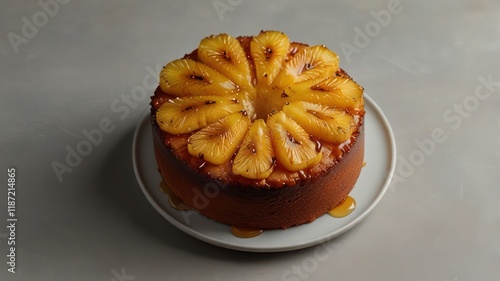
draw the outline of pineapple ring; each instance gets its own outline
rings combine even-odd
[[[340,70],[338,55],[324,46],[312,46],[291,42],[285,34],[277,31],[263,31],[258,35],[249,38],[250,42],[244,47],[241,39],[222,34],[204,38],[194,53],[182,59],[178,59],[168,63],[160,73],[160,89],[172,97],[156,111],[156,120],[162,130],[171,134],[189,134],[187,149],[191,154],[215,165],[231,164],[233,174],[252,179],[264,179],[270,176],[277,164],[289,171],[299,171],[313,167],[322,159],[323,153],[317,141],[339,144],[349,140],[357,125],[356,115],[364,114],[363,103],[363,88]]]

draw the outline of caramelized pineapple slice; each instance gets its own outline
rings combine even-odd
[[[278,161],[289,171],[299,171],[316,164],[321,160],[322,154],[319,150],[316,143],[310,137],[310,136],[300,125],[280,111],[277,113],[270,116],[267,121],[275,154]]]
[[[339,59],[337,54],[323,46],[313,46],[311,47],[307,47],[301,50],[288,62],[284,66],[282,70],[278,75],[274,82],[275,86],[280,89],[284,89],[290,85],[314,78],[326,78],[332,76],[339,69]]]
[[[156,113],[156,119],[161,129],[172,134],[179,134],[188,133],[204,127],[231,113],[242,111],[244,107],[236,99],[220,96],[194,96],[192,97],[185,97],[173,99],[166,102],[160,107]]]
[[[301,91],[303,97],[302,101],[308,101],[321,93],[325,93],[327,97],[323,99],[319,103],[338,108],[347,109],[357,109],[362,101],[363,88],[350,78],[338,76],[332,76],[314,85],[308,89],[306,88]],[[301,87],[299,82],[295,87]]]
[[[190,59],[179,59],[171,62],[164,67],[160,74],[160,86],[163,91],[170,94],[181,97],[185,96],[204,95],[224,95],[226,96],[235,95],[237,90],[237,85],[224,75],[204,64]]]
[[[329,142],[336,143],[341,143],[346,141],[351,137],[354,126],[354,117],[342,110],[338,110],[322,105],[299,101],[290,103],[284,106],[283,111],[285,114],[296,122],[309,134]]]
[[[189,153],[211,163],[218,165],[225,164],[230,160],[242,141],[251,123],[250,119],[247,115],[245,111],[241,111],[230,114],[216,122],[209,125],[195,132],[189,137],[187,147]]]
[[[226,34],[218,34],[220,35],[206,37],[200,42],[197,53],[200,61],[218,71],[230,79],[240,87],[244,88],[248,91],[252,91],[253,89],[250,66],[244,50],[238,41],[238,40]]]
[[[263,119],[257,119],[250,127],[244,138],[240,148],[234,159],[233,163],[232,172],[237,175],[241,175],[248,178],[255,179],[263,179],[268,177],[272,172],[275,164],[274,157],[274,151],[271,142],[270,134],[265,122]]]
[[[290,42],[288,37],[284,33],[276,31],[263,31],[252,39],[250,46],[251,54],[254,61],[257,80],[257,85],[271,85],[274,80],[282,68],[283,63],[289,51]]]
[[[281,102],[283,105],[288,102],[301,101],[325,105],[334,108],[350,110],[362,110],[363,106],[363,88],[350,78],[337,76],[326,78],[320,78],[307,80],[290,86],[285,90],[281,96]]]

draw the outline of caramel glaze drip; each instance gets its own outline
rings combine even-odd
[[[182,202],[182,200],[175,195],[164,181],[163,180],[160,184],[160,190],[167,195],[168,195],[169,199],[169,203],[171,207],[179,211],[186,211],[190,210],[190,207],[189,207]]]
[[[328,214],[332,216],[332,217],[341,218],[346,216],[353,212],[356,207],[356,201],[351,196],[347,196],[341,203],[328,212]]]
[[[239,238],[252,238],[260,235],[263,231],[262,229],[250,228],[244,228],[233,226],[231,228],[231,233],[235,236]]]

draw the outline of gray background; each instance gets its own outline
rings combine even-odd
[[[500,278],[500,99],[500,6],[495,0],[465,1],[302,1],[294,0],[268,1],[233,0],[183,1],[62,1],[45,12],[37,1],[7,1],[0,3],[0,180],[0,280],[372,280],[434,280],[438,281],[493,280]],[[150,71],[194,49],[202,37],[223,32],[235,35],[255,35],[262,29],[282,30],[296,41],[325,45],[339,53],[342,66],[361,84],[386,114],[394,130],[398,149],[397,177],[380,204],[362,223],[347,233],[327,243],[327,258],[318,259],[319,246],[291,252],[270,254],[243,253],[216,247],[194,239],[173,227],[151,207],[141,192],[133,172],[131,154],[133,130],[148,109],[149,96],[140,95]],[[51,166],[55,161],[64,164],[68,148],[75,149],[85,138],[83,131],[96,129],[108,117],[114,129],[60,180]],[[17,168],[16,274],[7,273],[7,167]],[[447,138],[426,154],[416,143],[431,138],[434,130],[441,130]],[[489,88],[481,85],[481,77],[495,81]],[[218,13],[213,4],[226,5],[227,10]],[[391,16],[383,21],[375,16],[385,13]],[[359,30],[370,34],[362,40]],[[25,27],[35,22],[36,30]]]

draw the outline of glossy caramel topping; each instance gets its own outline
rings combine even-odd
[[[160,190],[167,195],[168,195],[169,199],[169,204],[175,209],[179,211],[186,211],[191,209],[181,201],[171,190],[167,184],[163,181],[161,181],[160,186]]]
[[[347,196],[341,203],[328,212],[328,214],[332,216],[337,218],[341,218],[346,216],[350,214],[355,209],[356,205],[356,201],[351,196]]]
[[[237,227],[233,226],[232,228],[231,226],[231,233],[235,236],[239,238],[252,238],[257,236],[261,234],[264,231],[261,229],[249,228],[245,228]]]

